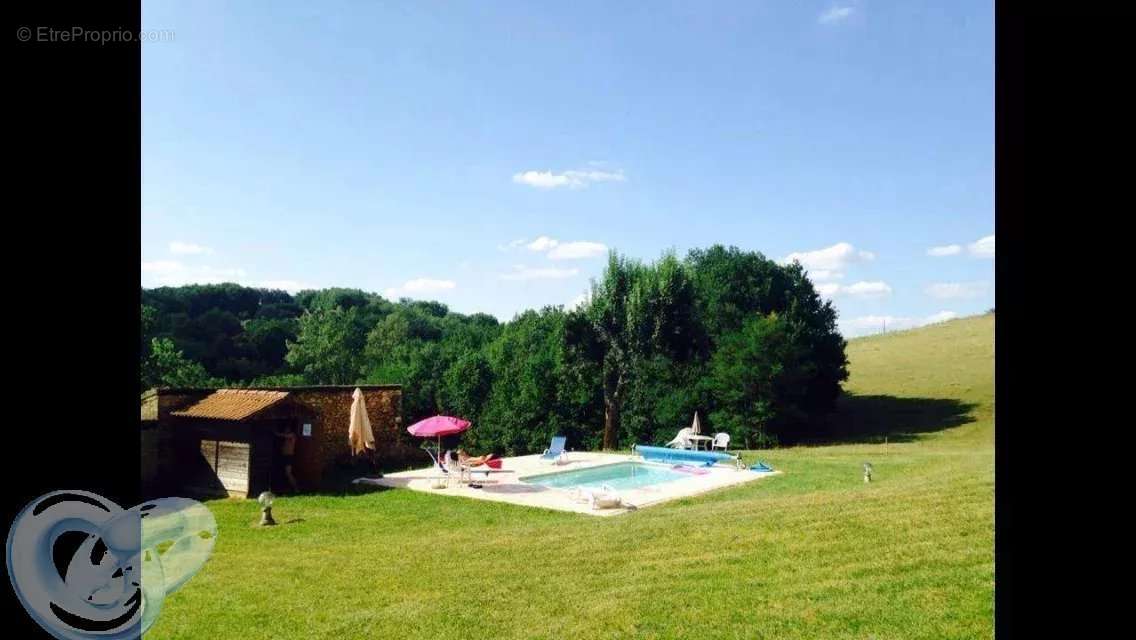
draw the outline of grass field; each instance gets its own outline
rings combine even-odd
[[[980,638],[993,636],[993,368],[993,314],[849,342],[850,376],[839,416],[860,434],[844,443],[750,452],[744,458],[767,461],[786,475],[607,519],[397,490],[346,497],[280,498],[274,511],[283,526],[257,529],[258,507],[251,501],[211,501],[220,531],[214,555],[199,575],[170,598],[147,638],[431,638],[903,638]],[[874,482],[862,482],[862,462],[874,464]]]

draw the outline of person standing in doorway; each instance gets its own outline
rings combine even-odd
[[[279,451],[283,468],[284,474],[293,492],[299,493],[298,485],[293,474],[293,465],[296,443],[298,438],[295,432],[295,425],[287,424],[282,431],[276,431],[274,435],[280,439]]]

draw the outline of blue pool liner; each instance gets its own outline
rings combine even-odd
[[[697,451],[642,445],[635,445],[634,451],[646,460],[669,462],[697,463],[706,466],[711,466],[718,462],[722,462],[734,460],[734,456],[722,453],[705,451]]]

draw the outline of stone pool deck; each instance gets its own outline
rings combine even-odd
[[[619,492],[626,508],[592,509],[588,503],[577,500],[571,490],[545,487],[524,482],[525,477],[630,461],[643,462],[638,456],[604,453],[570,452],[564,464],[556,464],[540,459],[539,455],[502,458],[502,469],[509,473],[473,474],[473,482],[483,484],[481,489],[449,483],[443,488],[434,488],[434,479],[441,475],[432,468],[393,473],[377,479],[361,478],[356,480],[356,484],[408,489],[442,495],[457,496],[600,516],[616,515],[678,498],[687,497],[780,474],[780,471],[758,472],[720,466],[710,467],[705,475],[691,475],[685,479]]]

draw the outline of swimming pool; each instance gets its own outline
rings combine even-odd
[[[597,488],[605,484],[617,490],[635,489],[690,477],[686,474],[676,472],[664,467],[636,462],[622,462],[589,468],[536,475],[519,478],[524,482],[552,488],[568,489],[578,487]]]

